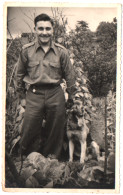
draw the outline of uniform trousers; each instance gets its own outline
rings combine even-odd
[[[27,92],[26,99],[26,108],[25,112],[23,125],[22,129],[21,148],[25,150],[29,147],[32,140],[36,138],[37,135],[41,135],[43,118],[45,117],[46,122],[45,127],[43,130],[45,131],[46,139],[43,145],[41,153],[45,156],[52,154],[56,156],[56,158],[58,158],[60,154],[62,147],[64,135],[65,131],[64,132],[65,120],[65,99],[63,91],[60,85],[58,86],[51,86],[45,85],[47,86],[42,86],[38,87],[34,86],[31,86]]]

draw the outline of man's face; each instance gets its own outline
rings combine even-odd
[[[35,30],[37,34],[39,42],[44,45],[48,45],[50,42],[51,38],[53,34],[53,29],[52,25],[50,21],[40,21],[36,23]]]

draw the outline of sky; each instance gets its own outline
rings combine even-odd
[[[68,32],[70,29],[74,29],[77,23],[77,21],[83,20],[87,22],[89,26],[90,30],[95,31],[100,22],[104,21],[107,22],[112,22],[114,17],[117,17],[117,8],[115,7],[96,7],[92,8],[92,7],[63,7],[58,9],[61,11],[62,10],[63,15],[65,15],[68,20]],[[52,17],[53,16],[52,14],[51,7],[9,7],[7,12],[8,18],[7,20],[8,22],[9,29],[13,37],[19,36],[22,32],[30,32],[30,26],[32,30],[34,29],[34,25],[33,20],[35,15],[36,16],[42,13],[45,13],[51,16]]]

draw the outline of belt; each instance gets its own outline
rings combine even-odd
[[[36,91],[41,90],[50,89],[60,86],[60,84],[45,84],[43,85],[30,85],[30,89],[33,90],[31,91],[35,93]]]

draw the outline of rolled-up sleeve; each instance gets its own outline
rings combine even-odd
[[[17,63],[16,78],[16,88],[17,92],[22,93],[20,92],[24,93],[25,91],[25,84],[23,80],[23,78],[24,78],[26,74],[26,70],[27,58],[25,54],[25,52],[23,49],[20,53],[19,58]]]
[[[61,57],[61,61],[62,69],[63,77],[66,81],[67,85],[67,89],[65,90],[70,94],[68,95],[72,95],[75,90],[75,72],[72,64],[71,63],[68,52],[69,51],[65,50],[63,52],[62,50]]]

